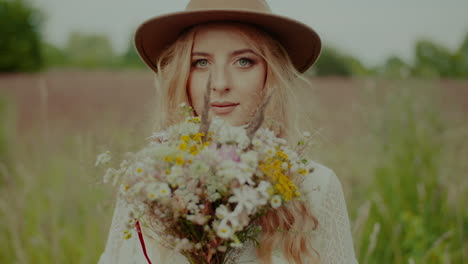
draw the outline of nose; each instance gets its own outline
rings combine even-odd
[[[217,67],[212,70],[211,76],[212,74],[212,91],[217,92],[226,92],[230,91],[230,75],[228,71],[223,67]]]

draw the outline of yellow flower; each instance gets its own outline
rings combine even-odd
[[[283,194],[285,190],[284,191],[283,185],[279,184],[276,184],[275,187],[278,192],[278,193]]]
[[[123,233],[123,239],[127,239],[127,240],[131,238],[132,236],[131,232],[129,230],[125,230]]]
[[[287,154],[282,151],[277,151],[276,155],[281,159],[286,160],[290,159],[289,158]]]
[[[197,145],[193,145],[192,147],[191,145],[190,151],[189,149],[190,154],[194,155],[194,156],[198,154],[198,147]]]
[[[168,156],[165,156],[164,159],[166,162],[172,162],[172,157]]]
[[[194,141],[200,142],[202,137],[206,134],[203,133],[197,133],[193,135],[192,138]]]
[[[181,136],[180,140],[183,142],[187,144],[190,142],[190,137],[186,135],[182,135],[184,136]]]
[[[201,122],[200,117],[194,117],[190,119],[189,118],[188,122],[195,123],[197,124]]]
[[[282,185],[288,185],[289,181],[289,179],[285,177],[280,177],[283,176],[282,174],[279,178],[278,182]]]
[[[180,155],[176,157],[175,160],[176,164],[180,166],[184,165],[185,162],[182,156],[183,155]]]
[[[274,189],[271,194],[276,193],[281,195],[286,202],[297,196],[299,196],[297,190],[296,192],[297,187],[293,184],[289,177],[284,172],[282,165],[285,159],[287,159],[287,155],[281,151],[277,151],[277,155],[273,157],[270,157],[263,162],[260,162],[259,166],[261,170],[265,175],[273,180],[272,185],[273,183]]]
[[[179,150],[184,151],[186,150],[188,146],[187,143],[183,143],[179,145]]]

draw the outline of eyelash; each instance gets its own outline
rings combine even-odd
[[[242,68],[247,68],[247,67],[255,65],[256,61],[252,59],[246,57],[242,57],[237,60],[237,62],[241,60],[247,60],[249,64],[250,65]],[[208,60],[206,59],[199,59],[192,62],[192,67],[196,67],[198,62],[205,60]]]

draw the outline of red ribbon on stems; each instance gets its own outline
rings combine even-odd
[[[141,228],[140,224],[138,220],[136,220],[136,227],[138,234],[139,240],[143,250],[144,255],[147,260],[149,264],[153,264],[152,263],[149,258],[147,252],[143,236],[141,229]]]

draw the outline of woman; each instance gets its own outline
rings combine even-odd
[[[264,0],[191,0],[185,11],[157,17],[142,24],[135,34],[135,45],[141,57],[156,74],[158,119],[156,129],[162,129],[180,120],[176,110],[182,102],[193,107],[193,116],[202,112],[207,80],[211,78],[210,116],[217,116],[226,120],[232,125],[239,126],[247,124],[268,93],[272,96],[266,112],[266,117],[279,136],[292,140],[297,137],[297,114],[301,112],[295,109],[294,93],[298,86],[310,85],[301,75],[317,58],[320,51],[320,40],[314,31],[300,22],[272,14]],[[306,177],[305,181],[296,183],[302,191],[305,199],[290,203],[275,212],[262,217],[261,222],[262,232],[259,239],[260,247],[247,243],[237,252],[236,263],[357,263],[355,258],[347,211],[340,182],[333,171],[315,162],[315,171]],[[146,263],[138,237],[126,241],[120,237],[124,216],[129,212],[118,199],[106,248],[100,259],[100,264],[115,263]],[[145,239],[152,263],[188,263],[184,256],[161,246],[147,235]]]

